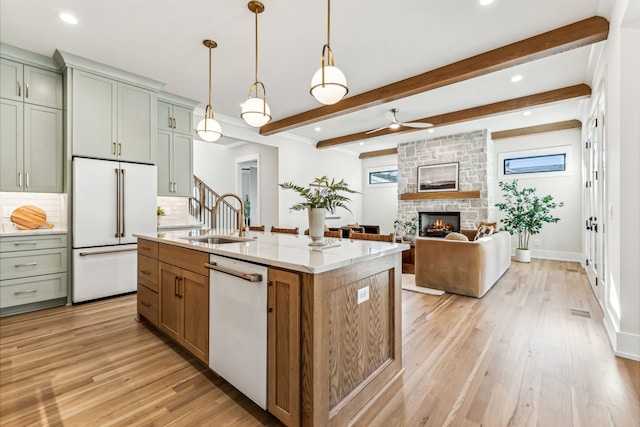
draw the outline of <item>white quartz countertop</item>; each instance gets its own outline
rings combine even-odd
[[[52,228],[41,227],[36,229],[28,230],[21,230],[16,228],[15,224],[11,223],[2,223],[0,226],[0,237],[11,236],[29,236],[33,235],[54,234],[65,234],[69,231],[65,228],[62,228],[56,225]]]
[[[343,239],[331,239],[331,244],[324,247],[313,247],[308,245],[311,241],[310,236],[263,232],[247,232],[245,237],[250,238],[250,241],[233,243],[217,244],[211,244],[186,239],[185,237],[227,235],[223,232],[218,233],[214,230],[198,230],[197,232],[189,231],[160,232],[156,234],[133,234],[137,237],[159,242],[261,264],[280,267],[302,272],[317,274],[410,249],[410,245],[405,244]],[[230,234],[237,237],[237,231]]]
[[[157,227],[159,231],[182,228],[186,229],[191,228],[201,228],[204,226],[202,224],[190,215],[185,214],[183,215],[172,215],[160,216],[159,222]]]

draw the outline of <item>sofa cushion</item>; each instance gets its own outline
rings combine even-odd
[[[445,240],[450,240],[465,241],[469,241],[468,237],[465,235],[461,233],[454,232],[450,232],[445,238]]]
[[[476,235],[474,239],[475,240],[494,234],[494,230],[492,227],[485,225],[480,225],[478,228]]]

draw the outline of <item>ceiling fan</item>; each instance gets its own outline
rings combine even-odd
[[[419,129],[432,127],[434,125],[430,123],[416,122],[406,122],[408,123],[398,121],[396,117],[396,113],[399,112],[399,108],[393,108],[385,114],[392,122],[382,127],[365,132],[365,134],[369,134],[377,132],[388,128],[391,129],[397,129],[401,127],[419,128]]]

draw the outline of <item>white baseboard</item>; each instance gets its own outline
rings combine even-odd
[[[557,251],[547,250],[531,249],[531,258],[543,259],[574,262],[582,263],[582,259],[584,258],[584,255],[580,253],[572,252]],[[512,249],[511,253],[513,257],[515,254],[515,249]]]
[[[605,310],[604,321],[604,325],[615,355],[621,357],[637,361],[640,361],[640,336],[619,331],[616,327],[607,310]]]

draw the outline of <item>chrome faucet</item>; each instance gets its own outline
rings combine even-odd
[[[244,208],[242,199],[238,195],[231,193],[225,193],[218,198],[212,212],[212,216],[213,216],[212,220],[214,221],[212,225],[215,224],[215,219],[219,206],[223,199],[229,196],[237,199],[240,203],[240,207],[238,215],[239,237],[244,237],[245,232],[244,228],[244,215],[243,217]]]

